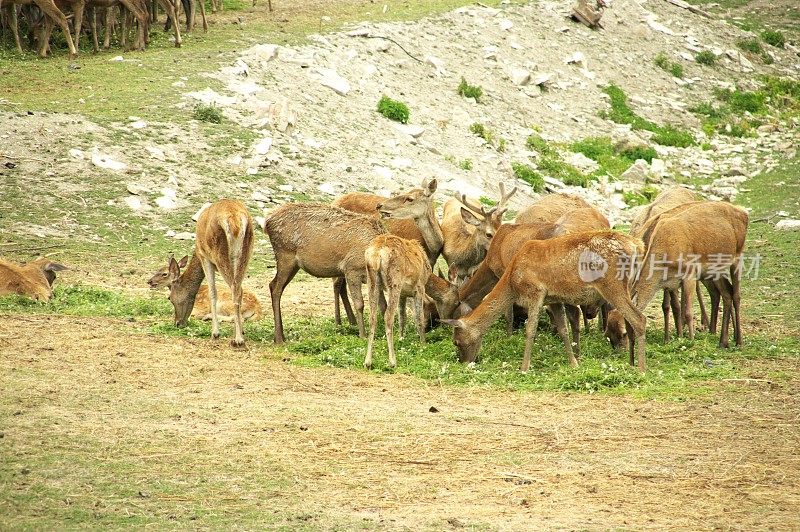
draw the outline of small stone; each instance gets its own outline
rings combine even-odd
[[[782,220],[778,222],[775,226],[776,230],[787,231],[800,231],[800,220],[794,219],[788,219],[786,220]]]
[[[498,23],[501,30],[505,31],[509,31],[514,25],[512,21],[508,19],[504,18],[500,19]]]
[[[267,137],[260,140],[254,147],[255,152],[260,155],[264,155],[270,150],[273,141],[272,138]]]
[[[127,184],[126,189],[130,194],[135,195],[140,195],[145,193],[148,189],[145,187],[141,185],[135,184]]]
[[[131,123],[130,126],[135,129],[142,129],[146,127],[147,127],[147,123],[144,121],[140,120]]]
[[[108,60],[111,62],[120,62],[124,61],[124,57],[122,56],[116,56]]]
[[[260,44],[250,48],[250,49],[245,52],[245,55],[256,58],[256,59],[267,62],[272,60],[278,56],[279,46],[274,44]]]
[[[397,130],[410,136],[414,138],[419,138],[425,131],[424,127],[414,125],[400,124],[394,124],[394,126]]]
[[[322,85],[331,89],[338,94],[344,96],[348,94],[351,89],[350,84],[346,79],[341,76],[333,69],[321,68],[317,68],[314,72],[321,77],[320,82]]]
[[[165,160],[165,153],[161,149],[156,147],[146,146],[145,148],[146,150],[152,158],[163,161]]]
[[[582,52],[578,51],[568,56],[565,60],[565,64],[585,64],[585,56]]]
[[[434,67],[436,76],[448,76],[448,71],[444,67],[444,62],[440,58],[430,55],[425,57],[425,63],[426,63]]]
[[[84,158],[84,152],[81,150],[73,148],[74,149],[70,149],[68,153],[72,157],[76,159],[83,160]]]
[[[196,237],[195,233],[189,232],[178,232],[173,235],[173,238],[177,240],[192,240]]]
[[[510,75],[513,85],[524,86],[530,82],[531,75],[529,71],[525,69],[519,68],[512,68]]]
[[[166,196],[160,196],[154,201],[158,206],[163,209],[168,210],[174,209],[177,205],[174,197]]]
[[[582,153],[573,153],[570,157],[568,162],[580,170],[585,173],[589,173],[593,172],[599,168],[599,164],[595,161],[589,158]]]
[[[125,204],[130,208],[135,211],[141,210],[143,207],[142,201],[138,197],[134,196],[129,196],[124,199]]]
[[[127,165],[126,164],[115,160],[108,155],[95,151],[91,157],[92,164],[100,168],[116,171],[123,171],[127,169]]]
[[[262,191],[254,191],[251,196],[254,201],[269,202],[270,198],[271,191],[267,190],[266,192]]]
[[[620,179],[633,182],[644,182],[648,176],[650,169],[647,161],[638,158],[633,165],[620,175]]]
[[[290,193],[294,191],[294,189],[293,185],[287,184],[283,184],[285,185],[279,185],[277,186],[278,190],[282,191],[283,192]]]

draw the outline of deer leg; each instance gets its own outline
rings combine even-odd
[[[605,302],[601,305],[600,310],[599,318],[600,332],[604,332],[606,327],[609,309],[609,304]]]
[[[536,337],[538,323],[538,319],[542,304],[544,300],[544,293],[539,293],[532,289],[531,300],[533,302],[528,308],[528,315],[525,327],[526,340],[521,371],[527,374],[530,364],[530,357],[533,343]]]
[[[706,308],[705,303],[700,286],[702,281],[698,280],[697,279],[695,287],[697,301],[700,309],[701,317],[701,324],[702,330],[709,331],[709,317]]]
[[[219,323],[217,310],[217,293],[215,280],[216,266],[209,260],[203,258],[202,263],[203,270],[208,284],[208,289],[210,306],[210,310],[212,322],[212,338],[215,339],[219,338]]]
[[[282,294],[286,286],[293,278],[300,269],[296,262],[296,257],[292,254],[282,253],[276,252],[276,271],[275,276],[270,283],[270,290],[274,321],[274,343],[281,344],[285,342],[280,305]]]
[[[19,38],[18,19],[16,5],[11,4],[7,7],[9,15],[9,22],[14,39],[16,47],[19,53],[23,53],[20,37]]]
[[[389,357],[389,367],[396,368],[396,356],[394,346],[394,337],[393,333],[394,329],[394,317],[401,299],[400,291],[393,287],[387,287],[388,294],[387,305],[384,317],[385,329],[388,347]]]
[[[377,324],[378,310],[378,293],[382,291],[380,279],[377,271],[367,268],[368,280],[368,298],[370,309],[370,331],[368,339],[367,351],[363,366],[369,370],[372,366],[372,357]],[[339,280],[337,278],[335,282]]]
[[[348,323],[351,325],[356,325],[356,319],[351,306],[347,293],[347,286],[345,278],[341,277],[336,279],[334,282],[334,289],[340,300],[347,317]],[[385,302],[381,290],[380,301],[383,301],[382,310],[385,309]],[[341,325],[341,317],[338,318],[337,325]],[[336,315],[338,303],[338,301],[334,310]]]
[[[90,28],[92,35],[92,39],[93,53],[99,53],[99,42],[97,30],[97,7],[91,7],[90,10],[91,14],[89,22]]]
[[[47,57],[49,49],[49,42],[51,34],[53,28],[53,24],[52,19],[45,15],[42,25],[40,33],[39,52],[39,56],[43,58]]]
[[[73,4],[73,20],[75,36],[74,40],[75,48],[78,49],[79,47],[79,43],[83,18],[83,14],[85,7],[85,0],[79,0]]]
[[[200,11],[203,29],[203,30],[205,34],[208,30],[208,26],[206,17],[205,6],[205,0],[198,0]]]
[[[179,25],[177,21],[176,14],[176,10],[175,5],[172,0],[159,0],[159,2],[165,10],[168,16],[173,22],[172,26],[174,34],[175,40],[175,47],[180,47],[182,43],[180,33]]]
[[[350,293],[351,298],[353,303],[359,332],[359,337],[364,338],[366,337],[363,312],[364,308],[364,303],[361,288],[362,281],[361,280],[362,270],[360,269],[350,272],[346,277],[347,283]]]
[[[578,363],[573,353],[566,322],[565,309],[563,304],[557,304],[549,306],[553,313],[554,321],[558,334],[561,338],[564,345],[568,360],[572,367],[577,367]],[[578,329],[580,324],[578,320]]]
[[[684,279],[681,283],[681,320],[687,330],[687,335],[690,340],[694,340],[694,332],[695,332],[693,316],[693,309],[692,304],[695,298],[695,294],[694,293],[696,284],[694,279]]]
[[[77,56],[77,50],[73,41],[67,20],[64,14],[56,7],[54,3],[50,0],[49,2],[36,3],[45,15],[57,23],[62,30],[69,49],[69,55],[72,60]],[[46,43],[44,43],[45,49],[49,41],[49,37],[50,31],[48,30]],[[52,29],[52,21],[50,25]]]
[[[586,314],[582,309],[581,313],[583,320],[585,331],[588,335],[589,329],[589,319]]]
[[[339,285],[342,278],[334,278],[332,286],[333,286],[334,298],[334,317],[335,325],[341,326],[341,312],[339,300],[339,295],[341,289]]]
[[[564,305],[564,309],[566,317],[572,331],[572,342],[574,343],[575,347],[576,356],[580,357],[580,336],[581,332],[580,327],[580,317],[582,313],[579,308],[579,307],[571,305]],[[588,327],[586,332],[588,333]]]
[[[714,284],[721,295],[723,307],[722,316],[723,314],[720,336],[719,347],[724,348],[729,348],[729,329],[731,317],[733,309],[732,300],[732,285],[727,279],[721,278],[713,281]]]
[[[663,292],[662,303],[662,310],[664,325],[664,342],[665,344],[669,342],[669,330],[670,326],[669,324],[670,310],[671,294],[666,288]],[[676,329],[678,328],[676,323]]]
[[[107,51],[110,47],[111,34],[114,30],[114,20],[113,16],[114,10],[114,6],[109,6],[106,11],[106,23],[103,47]]]
[[[664,290],[669,293],[669,304],[672,312],[673,322],[675,325],[676,333],[678,337],[682,337],[685,324],[684,317],[681,308],[681,301],[677,290]],[[665,343],[669,340],[665,339]]]
[[[743,345],[741,329],[740,300],[741,270],[735,265],[731,267],[732,300],[734,317],[734,328],[735,344],[740,347]]]
[[[120,41],[120,45],[123,49],[127,51],[127,38],[129,30],[128,26],[129,22],[129,10],[120,8],[121,18],[121,26]]]
[[[703,282],[704,283],[709,293],[711,301],[710,319],[709,326],[709,332],[716,334],[717,330],[719,311],[721,296],[720,292],[714,283],[710,281]]]
[[[425,303],[426,297],[424,289],[424,284],[418,288],[413,301],[416,326],[419,339],[421,344],[426,344],[426,332]]]
[[[405,338],[406,316],[406,307],[407,297],[401,295],[399,298],[398,317],[400,336],[401,340]],[[397,290],[399,291],[399,287]]]

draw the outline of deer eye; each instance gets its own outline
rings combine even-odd
[[[161,274],[162,277],[166,277],[169,275],[167,274],[169,273],[165,272]]]

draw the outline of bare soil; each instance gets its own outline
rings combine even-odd
[[[278,510],[304,516],[305,524],[322,528],[359,518],[382,528],[486,526],[503,529],[562,528],[722,528],[797,529],[800,525],[800,400],[799,359],[753,362],[753,377],[782,369],[793,378],[779,382],[757,379],[722,382],[715,397],[683,403],[644,401],[614,396],[523,394],[473,388],[445,388],[401,376],[332,369],[305,370],[284,361],[282,351],[250,344],[250,351],[232,351],[224,341],[168,339],[143,334],[138,325],[112,320],[51,316],[1,316],[0,321],[0,366],[5,389],[0,403],[6,467],[23,467],[34,455],[53,454],[49,468],[14,476],[9,490],[25,490],[49,476],[69,500],[41,500],[42,509],[94,503],[94,488],[109,483],[133,495],[103,498],[104,513],[157,516],[169,512],[182,523],[198,506],[238,512]],[[134,470],[112,469],[109,464],[135,462]],[[102,464],[95,469],[82,467],[81,459]]]

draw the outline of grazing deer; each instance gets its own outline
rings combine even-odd
[[[437,179],[423,179],[421,186],[388,198],[368,193],[349,193],[335,200],[332,205],[350,211],[377,218],[382,216],[386,221],[386,227],[389,233],[405,239],[417,240],[423,247],[432,267],[441,253],[444,241],[441,229],[435,211],[433,196],[438,186]],[[337,325],[341,323],[338,301],[341,300],[351,324],[356,323],[346,295],[346,283],[340,278],[334,281],[335,318]]]
[[[365,337],[363,314],[364,303],[360,285],[365,282],[366,270],[364,252],[375,237],[386,232],[379,220],[326,204],[316,203],[291,203],[280,206],[269,214],[265,221],[264,230],[268,235],[276,258],[276,272],[270,286],[275,327],[275,343],[279,344],[285,342],[280,305],[282,294],[286,286],[301,268],[314,277],[326,278],[345,277],[354,304],[360,336]]]
[[[242,293],[241,315],[244,320],[260,320],[262,316],[262,311],[259,299],[252,291],[243,288]],[[220,321],[234,321],[235,308],[231,291],[221,286],[217,291],[217,314]],[[204,321],[208,321],[212,319],[208,285],[203,283],[198,290],[191,316]],[[172,279],[169,270],[169,261],[167,266],[161,268],[154,273],[147,283],[151,289],[170,288]],[[186,268],[189,256],[184,256],[178,263],[180,269]]]
[[[740,308],[740,263],[744,247],[749,219],[748,214],[742,209],[727,203],[706,201],[681,205],[651,218],[645,225],[643,239],[648,242],[642,270],[632,287],[637,307],[641,310],[647,307],[657,291],[664,288],[674,290],[682,285],[686,295],[682,312],[690,340],[694,338],[694,329],[691,304],[696,279],[700,279],[710,290],[717,289],[723,301],[723,319],[719,345],[728,348],[730,320],[733,316],[735,341],[737,346],[742,346]],[[611,313],[606,333],[613,345],[624,338],[618,314]]]
[[[68,269],[59,263],[53,262],[46,258],[42,257],[23,265],[19,265],[0,259],[0,296],[15,294],[43,302],[49,301],[52,296],[52,285],[56,277],[56,272]]]
[[[577,366],[566,329],[566,322],[563,304],[578,305],[597,305],[604,301],[612,303],[622,314],[632,329],[639,371],[645,371],[645,315],[632,304],[628,288],[628,280],[633,274],[633,268],[627,269],[626,264],[633,266],[643,251],[642,241],[610,230],[571,234],[546,240],[532,240],[525,243],[518,251],[494,288],[474,310],[458,320],[441,320],[454,326],[454,340],[461,362],[474,362],[480,348],[483,334],[514,303],[526,308],[528,312],[525,349],[521,370],[526,372],[529,368],[532,345],[537,329],[539,311],[544,304],[553,304],[554,320],[572,366]],[[631,344],[631,365],[634,357],[634,344]]]
[[[444,234],[444,245],[442,253],[449,266],[448,276],[451,282],[461,282],[475,270],[485,256],[491,240],[502,223],[502,218],[507,209],[507,203],[517,190],[516,186],[506,195],[504,183],[500,183],[501,197],[497,205],[488,210],[478,203],[470,201],[462,194],[459,199],[454,198],[447,201],[444,206],[441,227]]]
[[[421,343],[425,343],[425,319],[423,306],[429,299],[425,291],[427,280],[433,273],[422,246],[416,241],[403,239],[393,235],[384,234],[376,237],[365,250],[364,258],[366,264],[370,313],[370,332],[364,366],[371,369],[374,339],[377,325],[379,294],[385,290],[387,303],[384,315],[385,328],[388,345],[390,367],[396,367],[396,359],[394,347],[394,317],[399,305],[400,311],[399,318],[400,336],[403,337],[405,329],[405,313],[406,299],[412,296],[414,303],[414,313],[417,331]]]
[[[235,337],[229,342],[232,347],[243,347],[245,343],[242,321],[242,285],[253,249],[253,222],[244,204],[238,201],[224,199],[213,204],[203,211],[197,219],[195,252],[183,273],[178,262],[171,256],[168,267],[170,292],[169,298],[174,307],[176,327],[184,327],[193,308],[203,279],[207,278],[212,324],[212,337],[216,339],[219,335],[219,322],[217,312],[218,300],[215,279],[217,269],[231,289],[233,297]]]

